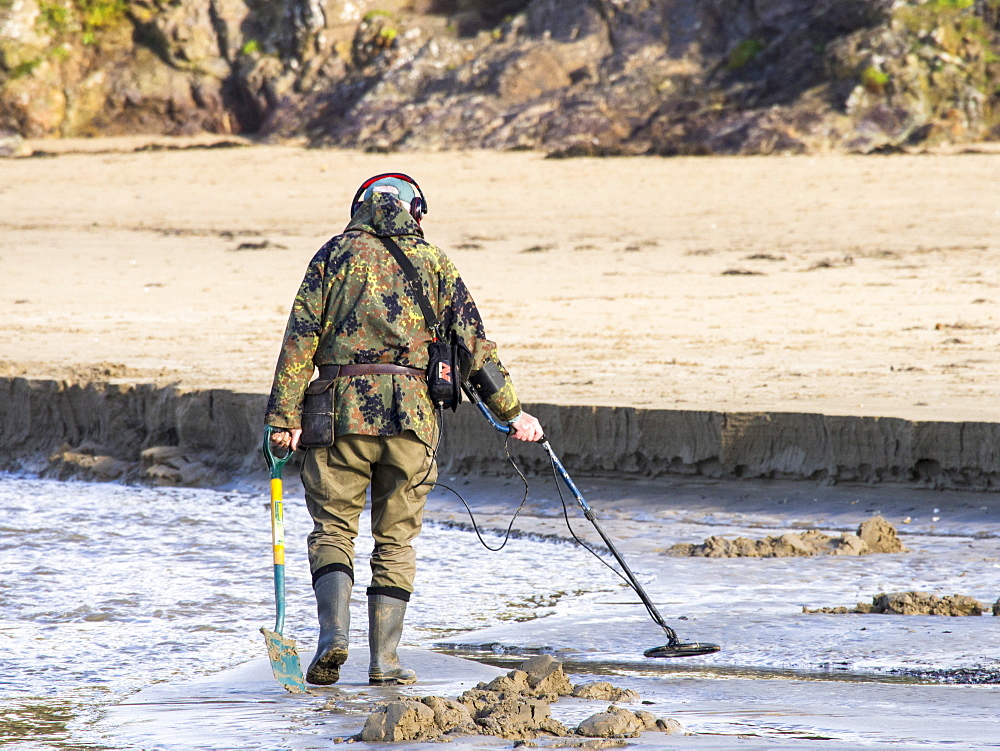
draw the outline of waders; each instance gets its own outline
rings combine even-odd
[[[538,442],[547,453],[554,470],[567,486],[586,517],[593,525],[621,568],[627,581],[639,597],[655,623],[663,629],[668,639],[667,644],[644,650],[644,656],[653,658],[694,656],[709,654],[720,651],[721,647],[715,644],[698,642],[682,643],[673,629],[668,626],[616,547],[600,526],[593,511],[552,449],[547,438],[543,436]],[[494,428],[501,433],[510,434],[513,428],[498,422],[471,385],[466,383],[464,387],[465,392]]]
[[[284,532],[281,472],[292,453],[291,449],[281,458],[276,457],[271,450],[272,427],[268,426],[264,430],[263,451],[270,473],[270,499],[274,581],[276,608],[276,620],[274,630],[260,629],[265,639],[274,677],[290,693],[306,693],[306,688],[295,640],[282,635],[285,617],[284,568]]]

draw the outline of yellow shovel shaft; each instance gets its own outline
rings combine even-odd
[[[276,609],[276,622],[274,630],[279,636],[283,630],[285,617],[284,570],[284,534],[282,488],[282,482],[280,478],[271,478],[270,484],[271,498],[271,518],[273,561]]]
[[[270,482],[271,504],[271,519],[273,554],[273,561],[275,565],[284,565],[284,530],[283,515],[282,482],[281,478],[272,478]]]
[[[304,678],[294,640],[282,635],[285,617],[284,574],[284,528],[281,471],[283,466],[291,457],[293,452],[289,451],[282,457],[275,457],[271,449],[270,439],[275,429],[269,426],[264,429],[263,453],[271,474],[270,487],[270,500],[276,618],[274,630],[261,629],[266,641],[273,673],[278,682],[288,691],[294,693],[306,693]]]

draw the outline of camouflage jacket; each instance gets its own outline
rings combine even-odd
[[[486,339],[482,319],[473,300],[450,258],[424,239],[422,229],[391,195],[377,192],[358,209],[344,233],[329,240],[312,258],[292,307],[276,369],[266,414],[267,425],[286,428],[299,428],[302,399],[315,367],[326,365],[389,363],[427,370],[430,335],[419,305],[405,285],[403,272],[379,237],[392,236],[418,271],[430,303],[441,322],[448,341],[453,331],[472,352],[474,372],[491,360],[499,366],[506,382],[503,388],[486,403],[500,419],[512,419],[521,408],[507,371],[500,364],[494,343]],[[395,435],[411,429],[430,446],[436,438],[436,419],[424,379],[412,376],[380,374],[337,378],[334,384],[335,434]]]

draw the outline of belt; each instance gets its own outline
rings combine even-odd
[[[331,380],[341,377],[378,374],[402,375],[426,378],[426,372],[421,369],[392,364],[350,364],[346,365],[319,365],[319,380]]]

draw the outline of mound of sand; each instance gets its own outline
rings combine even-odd
[[[874,596],[871,604],[859,602],[855,608],[840,607],[811,609],[803,607],[803,613],[841,614],[852,613],[875,614],[964,616],[980,616],[986,611],[987,606],[971,597],[963,595],[953,595],[941,597],[925,592],[917,591],[882,593]],[[993,615],[1000,615],[1000,599],[993,607]]]
[[[856,534],[846,533],[838,537],[832,537],[817,530],[811,530],[801,533],[791,533],[759,539],[740,537],[731,540],[717,536],[708,537],[702,544],[680,543],[672,546],[663,554],[675,557],[702,557],[721,558],[744,557],[798,557],[820,555],[864,555],[876,553],[897,553],[909,551],[898,538],[895,528],[883,518],[877,516],[863,522],[859,527]]]
[[[564,737],[573,735],[600,738],[637,737],[649,729],[668,733],[683,732],[683,727],[675,720],[658,718],[646,711],[633,711],[613,705],[583,720],[574,730],[551,717],[550,704],[562,696],[610,701],[638,702],[639,696],[633,691],[615,687],[606,682],[591,682],[573,686],[563,671],[560,662],[549,656],[538,656],[527,661],[519,668],[466,692],[457,700],[442,697],[404,698],[384,704],[370,715],[360,735],[351,740],[375,742],[446,740],[456,736],[489,735],[511,740],[523,741],[542,736]]]

